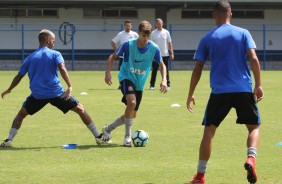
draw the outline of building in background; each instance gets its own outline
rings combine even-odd
[[[37,47],[37,43],[36,36],[41,29],[46,28],[50,29],[56,33],[56,44],[55,49],[62,51],[65,57],[70,60],[103,60],[111,51],[110,43],[112,38],[118,31],[123,29],[123,24],[124,20],[129,19],[133,21],[133,30],[137,30],[137,26],[141,20],[148,20],[154,25],[155,18],[162,18],[165,26],[170,32],[174,43],[175,60],[189,60],[192,56],[201,37],[207,32],[215,26],[211,17],[211,12],[215,1],[211,0],[156,0],[152,1],[146,0],[139,1],[125,0],[121,1],[109,0],[32,0],[0,0],[0,38],[2,42],[0,49],[1,60],[21,60],[33,50]],[[278,60],[282,59],[282,48],[282,20],[276,17],[282,17],[282,1],[278,0],[229,0],[232,5],[233,18],[232,23],[245,27],[250,30],[256,42],[260,59],[271,60]],[[267,52],[269,55],[262,55]],[[0,64],[0,70],[3,69]]]

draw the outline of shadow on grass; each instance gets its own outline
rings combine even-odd
[[[94,88],[96,89],[93,88],[91,89],[87,89],[91,91],[93,90],[97,91],[95,90],[103,90],[101,91],[106,90],[114,90],[118,91],[120,89],[114,88]]]
[[[104,145],[77,145],[79,146],[75,149],[85,150],[87,149],[98,148],[109,148],[120,147],[120,145],[116,144],[106,144]]]
[[[30,148],[26,147],[12,147],[0,148],[0,152],[3,151],[8,151],[15,150],[13,151],[26,150],[32,150],[39,151],[43,149],[59,149],[57,148],[65,149],[61,146],[51,146],[49,147],[28,147]],[[122,145],[114,144],[109,144],[105,145],[79,145],[74,149],[82,150],[86,150],[96,148],[110,148],[119,147]]]

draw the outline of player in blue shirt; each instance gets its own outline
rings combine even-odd
[[[71,110],[76,112],[95,137],[97,144],[105,143],[103,134],[100,134],[91,118],[82,105],[71,95],[72,86],[66,67],[65,69],[64,60],[60,52],[53,50],[55,39],[54,33],[45,29],[40,32],[38,37],[39,41],[39,48],[25,59],[17,74],[14,78],[9,88],[1,94],[2,99],[6,94],[11,93],[12,89],[17,86],[25,75],[27,72],[30,82],[31,95],[27,97],[27,98],[14,120],[7,139],[0,145],[0,147],[11,147],[13,138],[15,137],[24,119],[28,115],[32,115],[42,109],[45,105],[49,103],[61,110],[64,114]],[[62,86],[59,79],[57,69],[59,69],[61,75],[68,87],[65,91]]]
[[[136,117],[137,111],[141,102],[144,86],[152,65],[152,61],[154,60],[160,64],[162,73],[162,81],[160,87],[161,87],[160,91],[163,93],[167,93],[166,67],[163,62],[160,53],[158,46],[151,41],[148,40],[152,31],[152,27],[150,23],[146,21],[142,21],[139,25],[138,31],[139,37],[138,39],[133,39],[126,42],[109,57],[109,59],[105,76],[105,81],[108,85],[112,84],[111,70],[115,60],[120,56],[124,55],[124,59],[121,66],[118,76],[121,87],[121,91],[123,94],[122,103],[123,101],[126,105],[125,113],[114,121],[103,128],[103,132],[105,137],[108,135],[111,140],[111,131],[120,126],[124,124],[126,128],[125,137],[123,145],[126,147],[131,147],[131,128],[134,118]]]
[[[202,140],[200,147],[199,158],[197,173],[190,183],[205,183],[204,175],[206,171],[207,163],[210,157],[212,146],[212,139],[214,136],[217,128],[227,115],[231,108],[235,108],[237,115],[237,123],[246,125],[249,133],[247,138],[248,156],[244,166],[247,171],[247,178],[250,183],[256,183],[257,179],[255,164],[255,160],[259,143],[260,133],[260,117],[257,105],[258,101],[262,100],[264,92],[261,85],[260,72],[260,65],[255,50],[256,46],[249,32],[245,29],[240,28],[230,24],[230,21],[232,16],[230,4],[226,0],[221,0],[215,4],[213,14],[217,27],[202,38],[196,51],[194,58],[196,61],[195,67],[192,74],[187,102],[187,109],[193,113],[191,103],[195,104],[194,91],[201,76],[202,70],[206,60],[209,59],[211,63],[210,78],[210,82],[211,92],[202,123],[205,127]],[[252,92],[252,78],[246,60],[246,56],[248,56],[255,81],[254,89]]]

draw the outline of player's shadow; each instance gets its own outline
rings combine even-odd
[[[115,144],[105,144],[103,145],[79,145],[75,148],[77,149],[84,150],[95,148],[103,148],[101,149],[106,148],[111,148],[118,147],[121,145]]]
[[[0,152],[3,151],[9,151],[13,150],[18,151],[30,150],[39,151],[43,149],[59,149],[57,148],[65,149],[61,146],[51,146],[49,147],[14,147],[0,148]],[[115,144],[107,144],[103,145],[79,145],[74,149],[83,150],[93,149],[96,148],[94,149],[101,148],[111,148],[118,147],[121,145]],[[68,150],[70,149],[66,149],[64,150]]]

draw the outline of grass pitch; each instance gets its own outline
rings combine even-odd
[[[203,72],[202,78],[196,89],[196,104],[193,115],[186,108],[186,101],[190,79],[191,71],[171,71],[171,90],[166,94],[161,94],[157,89],[148,91],[149,85],[148,80],[141,105],[134,123],[132,130],[142,129],[148,132],[150,139],[146,148],[126,148],[122,147],[124,132],[124,126],[120,127],[113,132],[113,146],[97,146],[92,135],[74,112],[69,112],[66,116],[54,107],[48,105],[38,113],[25,119],[21,128],[14,140],[14,149],[0,149],[0,184],[18,183],[25,184],[60,184],[64,183],[73,184],[114,184],[182,184],[191,179],[196,172],[198,157],[198,150],[203,130],[201,123],[206,104],[210,91],[208,79],[210,72]],[[277,143],[282,141],[282,128],[279,114],[282,102],[280,98],[282,87],[282,71],[262,71],[262,78],[265,97],[259,104],[262,121],[261,132],[261,141],[257,162],[258,184],[282,184],[282,146],[276,146]],[[218,129],[214,139],[211,158],[208,164],[206,179],[208,184],[240,184],[247,183],[245,171],[243,167],[246,157],[246,143],[247,131],[244,125],[236,125],[236,112],[232,110]],[[84,106],[93,119],[99,129],[116,118],[124,112],[125,106],[121,102],[121,93],[118,89],[117,72],[112,72],[113,86],[107,86],[104,82],[104,72],[91,71],[93,72],[69,72],[73,85],[73,94]],[[1,99],[0,134],[1,140],[6,138],[12,122],[26,97],[30,94],[27,75],[18,86],[3,100]],[[17,72],[0,72],[1,92],[7,88]],[[62,144],[75,143],[79,146],[73,150],[62,149]],[[170,107],[175,103],[180,104],[182,107]],[[80,95],[84,91],[89,95]],[[160,81],[160,74],[158,74],[158,84]]]

